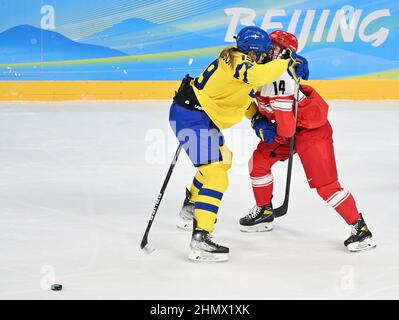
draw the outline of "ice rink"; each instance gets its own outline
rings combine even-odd
[[[230,186],[222,202],[215,234],[217,241],[230,247],[230,262],[214,264],[191,263],[187,259],[190,234],[179,230],[174,225],[184,197],[184,188],[190,184],[195,171],[184,153],[179,159],[150,234],[149,243],[157,249],[149,255],[140,250],[139,245],[153,207],[176,147],[176,142],[168,126],[168,101],[99,102],[82,101],[62,103],[0,102],[0,299],[294,299],[399,299],[399,216],[398,211],[399,185],[399,101],[354,102],[350,101],[330,101],[330,120],[334,129],[335,148],[341,184],[352,192],[377,242],[377,249],[360,253],[349,253],[342,244],[351,232],[342,219],[309,188],[299,159],[295,157],[289,213],[275,221],[275,229],[268,233],[247,234],[239,232],[238,221],[254,204],[246,164],[257,141],[246,120],[226,133],[228,145],[234,154],[234,163],[230,173]],[[281,203],[284,194],[286,163],[280,163],[275,170],[275,207]],[[57,292],[48,289],[48,285],[55,282],[63,284],[65,290]]]

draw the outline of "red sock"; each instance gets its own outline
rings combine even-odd
[[[254,195],[257,206],[261,206],[268,205],[271,203],[273,188],[273,176],[271,172],[271,167],[273,163],[269,158],[265,157],[263,152],[259,149],[262,144],[260,143],[258,147],[254,152],[248,164],[250,177]]]
[[[357,209],[355,201],[353,197],[349,191],[341,187],[338,181],[330,184],[322,187],[317,188],[317,191],[320,196],[339,213],[349,226],[354,223],[359,219],[360,219],[360,215]]]
[[[269,173],[263,176],[258,177],[254,176],[250,176],[254,195],[256,202],[257,206],[261,206],[270,204],[272,196],[273,188],[273,176],[271,172],[269,172]]]

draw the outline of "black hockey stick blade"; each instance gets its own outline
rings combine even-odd
[[[148,239],[149,229],[148,227],[144,235],[140,245],[141,250],[142,250],[147,253],[152,253],[155,249],[150,246],[148,242]]]
[[[142,249],[143,249],[147,246],[148,242],[148,235],[145,235],[141,242],[140,247]]]
[[[141,249],[145,252],[149,254],[153,252],[154,251],[156,250],[151,246],[150,245],[146,239],[146,241],[142,241],[141,245]]]
[[[273,213],[275,217],[279,217],[283,216],[287,213],[288,209],[288,202],[289,201],[285,202],[279,207],[273,210]]]

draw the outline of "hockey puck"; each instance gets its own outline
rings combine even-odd
[[[60,284],[55,284],[51,285],[51,290],[55,291],[59,291],[62,290],[63,286]]]

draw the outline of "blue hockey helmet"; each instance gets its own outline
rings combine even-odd
[[[258,57],[263,53],[267,53],[271,48],[271,41],[269,36],[267,32],[260,28],[255,26],[247,26],[242,29],[235,38],[237,43],[237,48],[244,53],[247,54],[252,51],[255,52]]]

